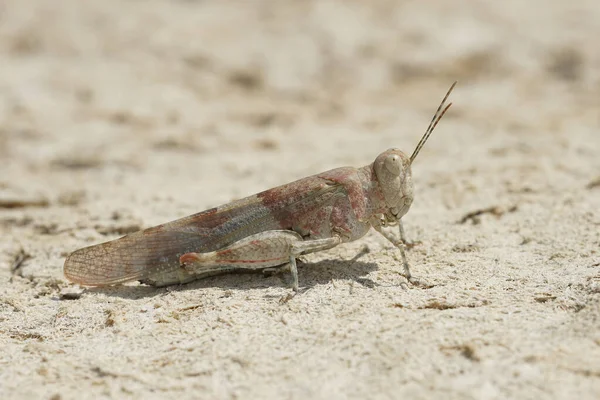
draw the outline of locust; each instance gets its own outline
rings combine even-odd
[[[190,282],[205,277],[237,270],[263,270],[271,268],[290,268],[294,293],[299,290],[298,275],[296,259],[302,255],[330,249],[344,243],[361,239],[372,227],[399,250],[405,279],[414,283],[415,279],[411,274],[405,251],[408,244],[401,219],[408,211],[414,199],[411,165],[443,116],[453,103],[445,104],[456,83],[455,81],[446,93],[424,134],[410,157],[396,147],[379,154],[373,163],[360,168],[341,167],[291,182],[242,199],[170,222],[129,234],[118,239],[76,250],[67,257],[64,266],[64,276],[72,282],[88,286],[105,286],[137,281],[157,287]],[[398,225],[398,236],[384,228]]]

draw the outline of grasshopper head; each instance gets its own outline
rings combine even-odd
[[[411,174],[411,167],[410,158],[399,149],[392,148],[384,152],[378,156],[373,164],[377,180],[382,191],[387,209],[386,218],[389,222],[394,222],[398,220],[407,213],[413,200],[413,186]]]
[[[446,94],[435,113],[425,133],[417,145],[410,158],[400,150],[392,148],[379,155],[374,162],[374,170],[386,203],[387,210],[384,214],[386,222],[394,223],[407,213],[413,201],[413,188],[411,172],[411,167],[412,163],[431,134],[445,113],[453,103],[445,104],[447,99],[457,82],[454,82]]]

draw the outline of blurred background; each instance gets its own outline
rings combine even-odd
[[[492,163],[517,153],[525,163],[554,162],[565,153],[582,151],[590,157],[598,148],[600,96],[600,8],[595,1],[398,1],[204,1],[118,0],[96,1],[4,0],[0,5],[0,150],[3,186],[49,196],[85,188],[87,195],[105,197],[108,184],[121,182],[117,191],[127,196],[208,196],[202,185],[211,184],[209,202],[219,202],[335,166],[368,164],[380,151],[393,146],[411,152],[445,90],[455,80],[460,81],[452,100],[456,103],[414,168],[435,164],[436,171],[455,170],[463,158],[482,157]],[[140,183],[140,178],[153,180],[151,187]],[[252,187],[239,189],[240,180]]]
[[[104,355],[87,346],[89,340],[115,358],[110,368],[129,367],[155,387],[168,378],[175,388],[188,370],[213,371],[188,377],[181,385],[216,384],[210,374],[227,371],[230,386],[264,394],[292,376],[305,383],[299,392],[348,390],[350,394],[396,393],[398,382],[420,382],[422,390],[444,390],[487,380],[480,394],[532,394],[513,377],[530,378],[541,397],[547,389],[571,397],[570,390],[597,388],[598,365],[589,354],[598,350],[598,284],[598,249],[600,245],[600,3],[596,0],[457,0],[453,1],[383,0],[256,0],[252,1],[168,0],[0,0],[0,275],[11,300],[0,300],[2,330],[16,332],[9,341],[16,373],[4,381],[25,391],[31,381],[79,390],[78,381],[30,372],[39,365],[35,350],[25,355],[19,346],[37,335],[63,352],[55,356],[56,369],[111,382],[113,375],[93,372]],[[315,287],[305,296],[294,300],[301,311],[317,304],[316,314],[286,314],[290,327],[278,320],[282,308],[266,297],[263,310],[255,310],[265,291],[286,288],[281,282],[237,277],[211,281],[199,297],[193,289],[162,298],[149,291],[148,307],[203,301],[236,302],[230,326],[260,326],[262,330],[240,336],[210,313],[222,306],[188,311],[200,315],[157,327],[148,312],[148,332],[159,332],[156,337],[126,338],[105,327],[133,325],[119,332],[139,332],[139,300],[118,299],[119,308],[104,309],[114,299],[95,291],[77,304],[53,301],[67,285],[61,273],[64,257],[76,249],[193,213],[334,167],[366,165],[385,149],[396,146],[411,154],[448,87],[457,79],[452,105],[414,164],[415,202],[405,218],[408,238],[422,242],[409,255],[417,274],[441,284],[428,292],[384,287],[347,293],[346,282],[365,274],[374,282],[398,282],[397,264],[377,236],[334,250],[315,259],[351,260],[364,242],[373,249],[363,269],[347,263],[331,273],[332,260],[317,268],[302,268],[300,280]],[[488,368],[469,358],[471,346],[454,358],[448,357],[447,338],[466,338],[479,332],[486,340],[474,339]],[[343,333],[352,318],[360,328],[340,337],[337,349],[317,338],[296,339],[332,328]],[[329,368],[335,364],[341,371],[358,364],[370,380],[346,380]],[[426,296],[437,296],[434,305],[457,298],[459,306],[436,309],[427,326]],[[440,311],[459,307],[449,325],[439,329]],[[199,341],[177,353],[168,346],[197,336]],[[147,368],[148,356],[177,357],[179,364],[159,361]],[[269,358],[254,345],[278,340]],[[214,336],[215,355],[190,353],[210,350],[201,338]],[[218,334],[199,324],[205,319],[225,327]],[[472,380],[445,380],[457,371],[467,371]],[[219,356],[229,351],[251,361],[247,364]],[[242,279],[249,284],[223,295],[220,286],[239,288]],[[296,344],[299,357],[284,352]],[[434,366],[424,354],[442,359]],[[273,385],[254,385],[263,377]],[[415,340],[407,347],[402,334]],[[336,310],[355,310],[340,317]],[[561,324],[572,316],[580,322]],[[315,389],[317,379],[328,383]]]

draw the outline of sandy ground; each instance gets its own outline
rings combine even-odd
[[[536,398],[600,399],[600,7],[597,1],[284,1],[220,2],[216,1],[3,0],[0,7],[0,399],[163,398],[341,398]],[[233,274],[162,289],[135,284],[109,288],[79,289],[62,276],[63,259],[73,250],[174,219],[333,167],[366,165],[389,146],[412,151],[446,89],[457,79],[452,108],[414,164],[415,202],[404,219],[408,237],[419,242],[408,254],[414,273],[434,286],[404,289],[396,251],[373,231],[362,240],[304,258],[299,270],[302,293],[286,303],[278,301],[289,292],[287,275]]]

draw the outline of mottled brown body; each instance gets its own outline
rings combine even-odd
[[[334,232],[339,233],[344,242],[355,240],[365,235],[371,226],[369,220],[373,212],[382,212],[382,194],[373,178],[372,164],[360,169],[348,167],[335,169],[318,175],[304,178],[209,210],[125,236],[116,240],[78,250],[68,257],[65,264],[65,275],[69,280],[86,285],[108,285],[134,280],[143,280],[159,286],[191,281],[198,278],[180,269],[180,257],[187,253],[199,253],[215,251],[251,235],[270,230],[293,230],[307,240],[331,237]]]
[[[184,218],[127,235],[119,239],[77,250],[65,260],[64,275],[73,282],[93,286],[111,285],[136,280],[158,286],[187,282],[207,276],[236,269],[259,269],[289,263],[294,279],[294,288],[298,286],[295,258],[299,255],[322,250],[363,237],[372,226],[401,250],[406,276],[411,278],[404,253],[403,232],[400,224],[401,242],[383,230],[383,226],[399,224],[402,216],[406,214],[413,200],[411,163],[437,123],[449,106],[442,107],[454,84],[441,104],[425,134],[410,158],[398,149],[390,149],[379,155],[373,163],[362,168],[342,167],[308,177]]]

